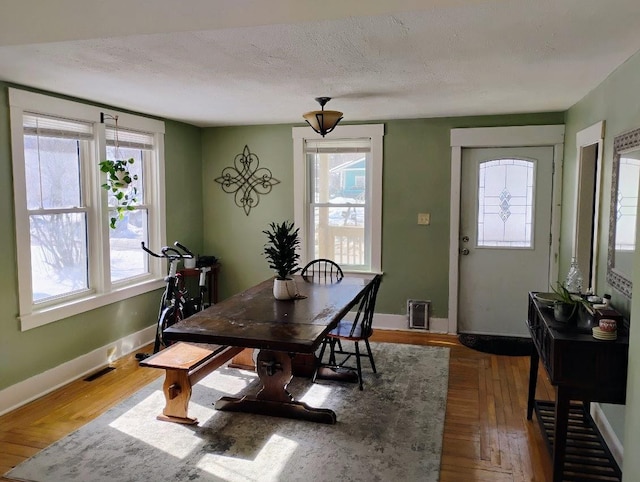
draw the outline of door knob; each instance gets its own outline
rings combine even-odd
[[[469,238],[470,240],[469,236],[463,236],[462,238],[462,242],[469,242]]]
[[[465,255],[469,255],[470,252],[469,249],[465,248],[460,251],[461,254],[467,256]]]

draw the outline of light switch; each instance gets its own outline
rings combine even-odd
[[[430,223],[430,213],[418,213],[418,224],[421,225],[429,225]]]

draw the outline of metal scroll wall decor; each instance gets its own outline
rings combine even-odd
[[[279,184],[279,180],[275,179],[269,169],[259,167],[259,159],[257,155],[250,152],[248,145],[245,145],[243,152],[235,156],[233,166],[225,167],[221,175],[214,180],[221,185],[224,192],[234,195],[234,201],[237,206],[242,208],[248,217],[251,209],[259,204],[260,196],[270,193],[274,185]]]

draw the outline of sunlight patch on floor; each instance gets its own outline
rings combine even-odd
[[[109,424],[109,426],[129,436],[140,440],[145,443],[174,457],[181,459],[186,457],[202,444],[202,440],[195,432],[191,426],[157,421],[155,417],[160,414],[165,404],[164,396],[161,390],[157,390]],[[208,408],[197,404],[192,401],[189,406],[189,415],[197,418],[201,425],[217,413],[211,404]]]
[[[222,368],[221,371],[217,372],[215,377],[207,377],[200,381],[199,384],[216,390],[220,390],[220,387],[225,387],[225,393],[232,395],[236,394],[258,379],[257,374],[244,370],[232,370],[232,374],[226,375]]]
[[[304,402],[313,407],[323,407],[330,396],[332,391],[331,387],[327,385],[313,384],[309,388],[303,396],[299,397],[299,401]]]
[[[253,460],[239,457],[232,457],[213,454],[205,454],[197,465],[198,468],[213,475],[221,480],[232,482],[261,481],[259,482],[277,481],[281,479],[281,475],[287,463],[298,447],[298,443],[275,434],[269,438],[261,450]]]

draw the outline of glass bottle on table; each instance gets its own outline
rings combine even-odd
[[[581,271],[578,265],[577,259],[573,256],[570,266],[565,282],[565,286],[570,293],[581,294],[583,287],[583,276]]]

